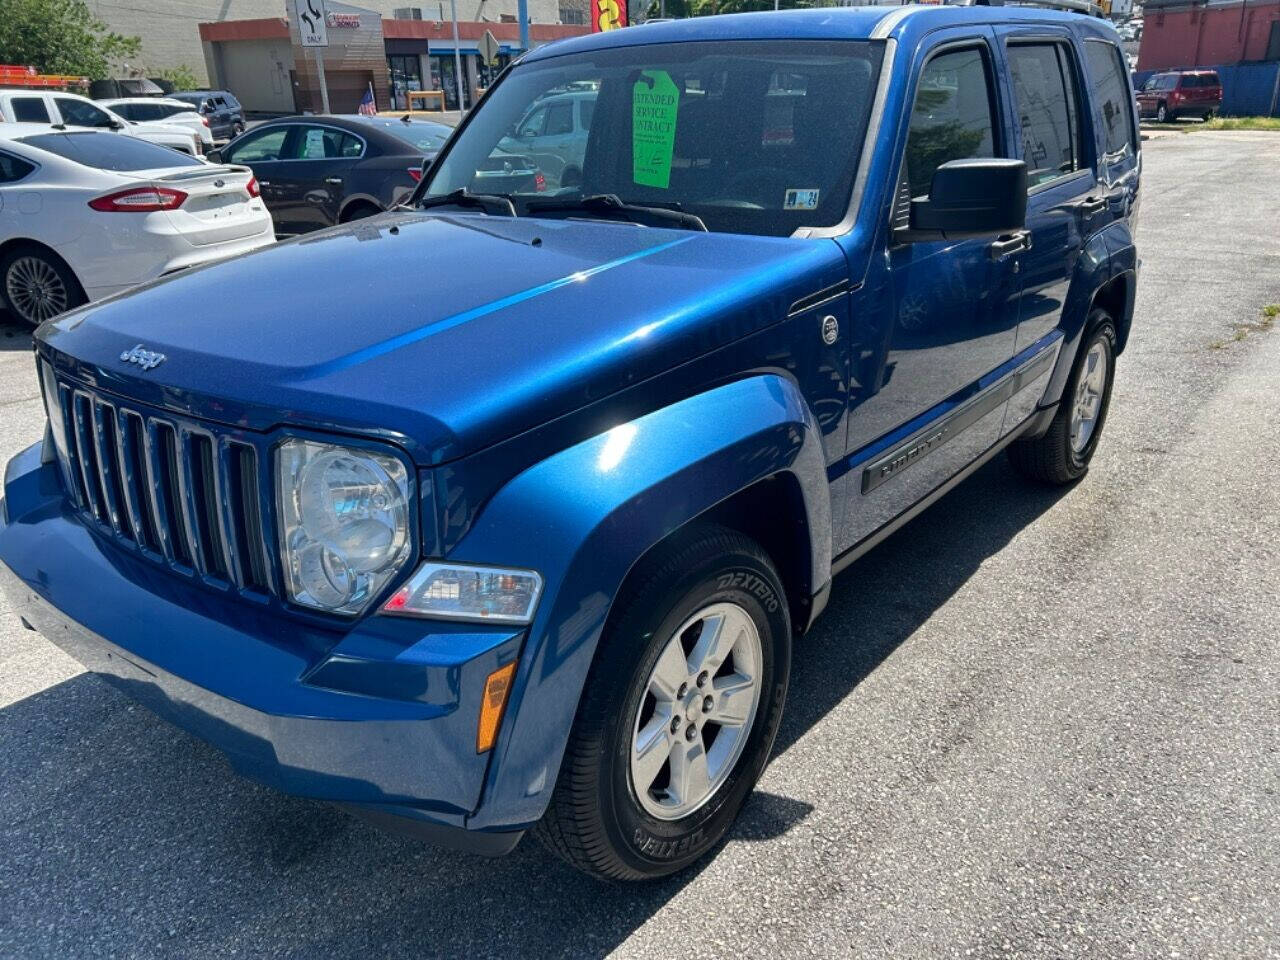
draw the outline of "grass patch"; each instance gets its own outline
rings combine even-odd
[[[1280,316],[1280,304],[1267,304],[1260,312],[1260,319],[1254,323],[1238,323],[1232,324],[1233,334],[1230,341],[1217,340],[1208,344],[1210,350],[1221,350],[1231,342],[1242,342],[1252,333],[1260,333],[1272,330]]]
[[[1184,132],[1192,132],[1202,130],[1223,130],[1227,131],[1242,130],[1254,130],[1280,132],[1280,118],[1268,117],[1217,117],[1202,123],[1179,125]]]

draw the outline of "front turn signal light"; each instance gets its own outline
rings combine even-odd
[[[514,661],[490,673],[486,680],[477,728],[477,753],[483,753],[493,748],[508,698],[516,668],[516,662]]]

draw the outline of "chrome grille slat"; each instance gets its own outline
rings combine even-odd
[[[91,438],[88,432],[91,428],[87,415],[89,400],[88,394],[76,392],[71,397],[73,431],[75,438],[75,447],[83,488],[92,518],[98,522],[105,522],[100,498],[98,494],[96,468],[91,465],[92,447]]]
[[[97,399],[91,399],[89,404],[98,473],[99,487],[103,497],[103,504],[107,519],[117,537],[130,536],[130,530],[126,528],[123,516],[121,486],[118,482],[118,471],[114,439],[108,436],[115,417],[115,408]]]
[[[150,503],[147,493],[144,454],[138,443],[139,434],[145,432],[145,425],[137,414],[117,409],[116,414],[116,442],[121,484],[126,510],[134,540],[144,551],[156,552],[158,544],[153,534]],[[138,465],[144,465],[140,476]]]
[[[84,386],[59,380],[50,367],[49,402],[59,404],[69,471],[61,474],[70,505],[96,530],[142,556],[179,574],[260,600],[276,595],[274,556],[267,541],[269,517],[260,497],[271,487],[265,478],[266,447],[253,436],[194,421]]]

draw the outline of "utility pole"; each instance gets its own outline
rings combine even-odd
[[[322,113],[326,114],[330,114],[330,108],[324,64],[324,48],[320,47],[315,47],[315,56],[318,79],[321,97]]]
[[[466,108],[464,100],[464,82],[462,72],[462,62],[460,52],[460,47],[456,0],[451,0],[452,29],[455,55],[455,88],[457,96],[459,110],[465,114]]]
[[[527,0],[518,0],[517,7],[517,13],[520,29],[519,33],[522,52],[527,52],[530,48],[530,37],[528,7]]]

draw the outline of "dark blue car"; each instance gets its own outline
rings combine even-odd
[[[792,642],[822,613],[837,573],[1003,449],[1029,479],[1062,485],[1083,476],[1100,441],[1118,357],[1130,333],[1137,269],[1133,230],[1141,171],[1133,94],[1113,28],[1092,16],[1022,7],[927,6],[756,13],[648,25],[542,46],[506,72],[443,149],[406,208],[169,279],[44,324],[35,349],[48,415],[47,437],[8,464],[0,520],[0,580],[24,620],[106,679],[223,750],[245,775],[468,850],[505,853],[530,829],[573,864],[598,876],[637,879],[672,873],[706,853],[724,836],[767,762],[787,696]],[[534,103],[583,89],[595,93],[579,177],[567,185],[492,175],[512,161],[500,144]]]

